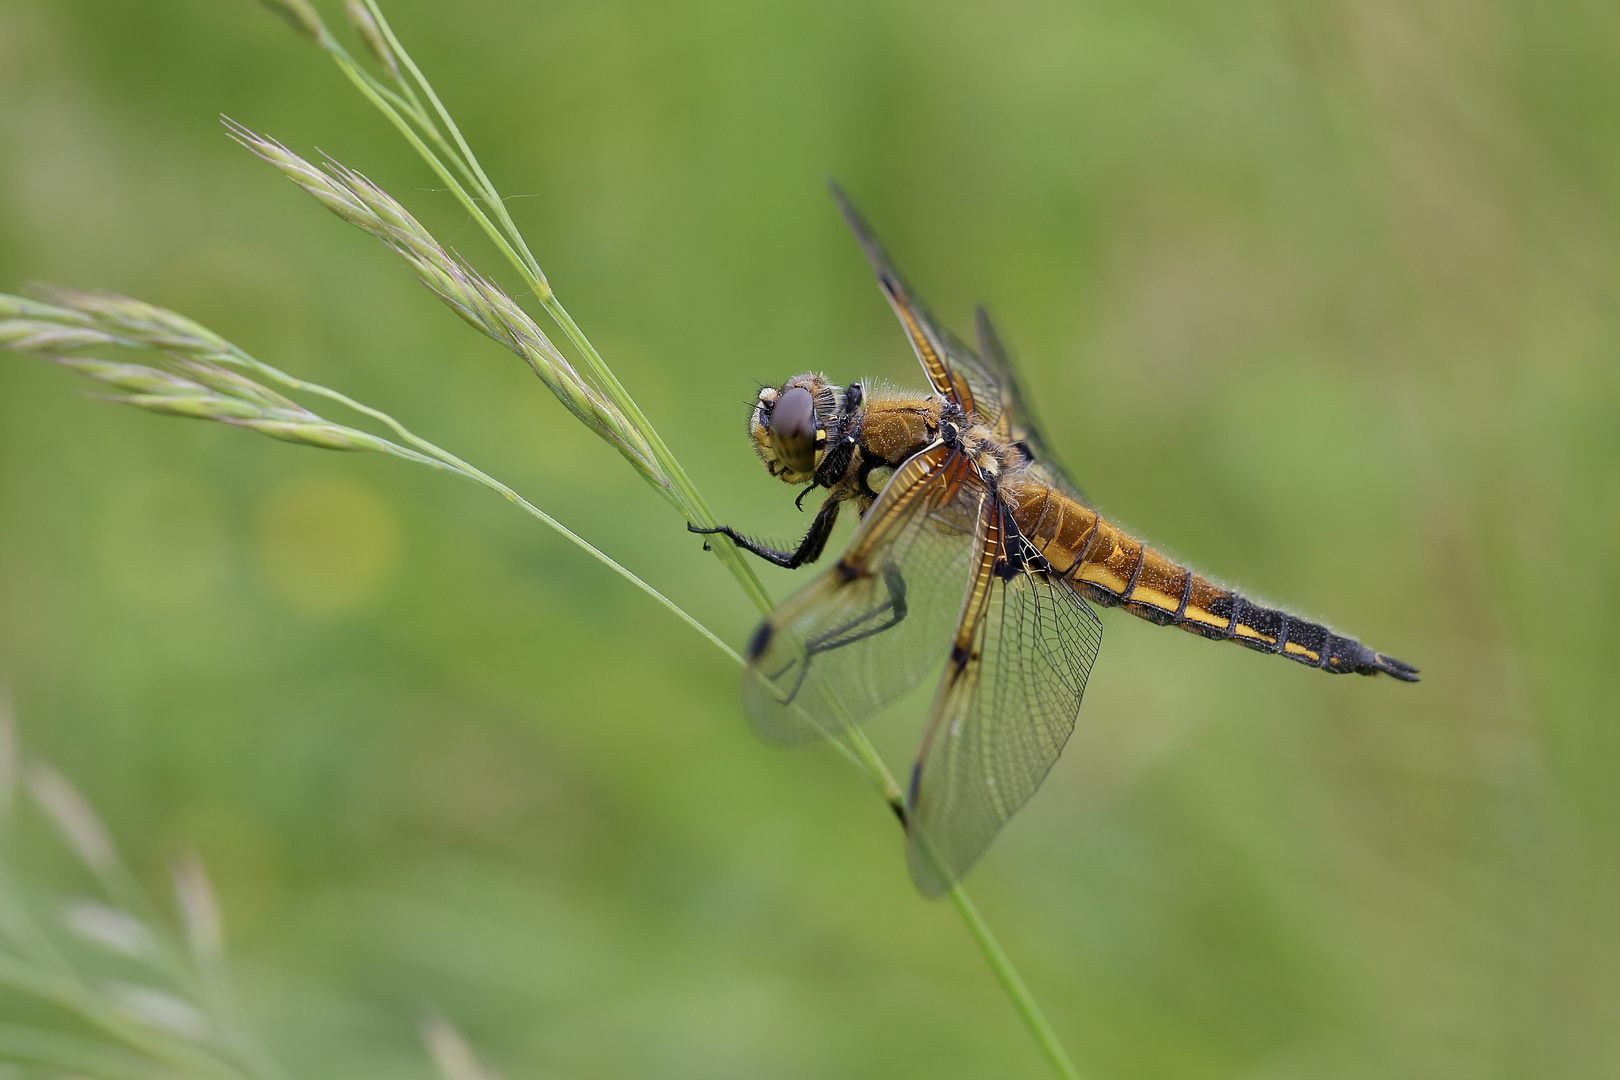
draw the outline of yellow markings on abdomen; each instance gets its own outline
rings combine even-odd
[[[1235,629],[1235,636],[1252,640],[1258,640],[1270,644],[1275,644],[1275,638],[1261,633],[1251,627],[1239,623]]]
[[[1145,589],[1139,584],[1127,598],[1133,602],[1144,604],[1165,612],[1174,613],[1178,605],[1178,599],[1153,589]]]
[[[1087,583],[1097,585],[1115,594],[1123,592],[1126,582],[1125,577],[1111,571],[1107,564],[1088,562],[1081,569],[1076,578]]]
[[[1133,587],[1139,563],[1146,555],[1143,544],[1092,513],[1089,529],[1066,531],[1055,539],[1066,551],[1073,577],[1122,597]],[[1071,569],[1079,563],[1078,573]]]
[[[1196,574],[1192,574],[1187,606],[1183,616],[1183,621],[1223,630],[1229,627],[1230,619],[1214,613],[1212,609],[1215,602],[1228,596],[1228,593]]]
[[[1183,616],[1186,620],[1224,629],[1229,623],[1229,619],[1218,616],[1203,608],[1189,605]]]
[[[1189,621],[1217,630],[1226,630],[1231,620],[1213,613],[1211,606],[1228,593],[1132,537],[1085,506],[1045,486],[1034,485],[1006,492],[1009,507],[1020,530],[1048,561],[1054,571],[1104,591],[1155,621]]]
[[[1144,552],[1135,586],[1124,600],[1151,607],[1159,611],[1173,615],[1179,610],[1181,598],[1188,583],[1190,571],[1176,564],[1159,552],[1149,549]]]

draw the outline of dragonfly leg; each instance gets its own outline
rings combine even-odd
[[[728,537],[738,546],[778,566],[793,569],[816,560],[820,557],[837,521],[840,500],[830,496],[822,505],[805,536],[793,551],[776,549],[749,539],[728,526],[700,528],[688,523],[689,531],[705,535],[719,534]]]
[[[883,567],[882,576],[887,595],[885,602],[869,609],[862,614],[806,642],[805,650],[806,658],[847,646],[888,630],[905,619],[909,611],[907,600],[907,585],[897,566],[890,564]]]

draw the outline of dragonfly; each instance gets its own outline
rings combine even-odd
[[[817,372],[761,389],[749,412],[749,436],[767,471],[785,482],[825,494],[804,538],[793,549],[777,549],[727,526],[691,530],[721,537],[773,564],[790,569],[817,562],[846,507],[860,515],[856,530],[838,559],[766,617],[749,640],[743,684],[745,709],[755,730],[768,741],[789,743],[839,737],[914,688],[944,662],[899,816],[905,828],[908,870],[923,895],[941,896],[980,858],[1000,829],[1037,792],[1074,729],[1104,628],[1093,606],[1116,607],[1152,622],[1274,654],[1323,671],[1418,680],[1418,669],[1297,615],[1256,603],[1173,560],[1102,516],[1057,463],[1040,431],[985,308],[975,310],[976,350],[951,333],[918,300],[862,217],[835,183],[832,191],[927,377],[932,391],[921,395],[855,382],[839,387]]]

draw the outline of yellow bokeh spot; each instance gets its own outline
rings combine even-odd
[[[337,475],[309,475],[286,483],[267,496],[259,509],[257,525],[258,554],[263,575],[272,592],[289,606],[310,614],[329,615],[357,610],[376,597],[395,569],[399,552],[399,527],[395,513],[371,486]]]

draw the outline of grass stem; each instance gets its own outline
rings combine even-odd
[[[1079,1080],[1079,1075],[1058,1038],[1016,968],[959,882],[955,882],[949,892],[950,899],[1020,1018],[1055,1073],[1064,1080]]]

